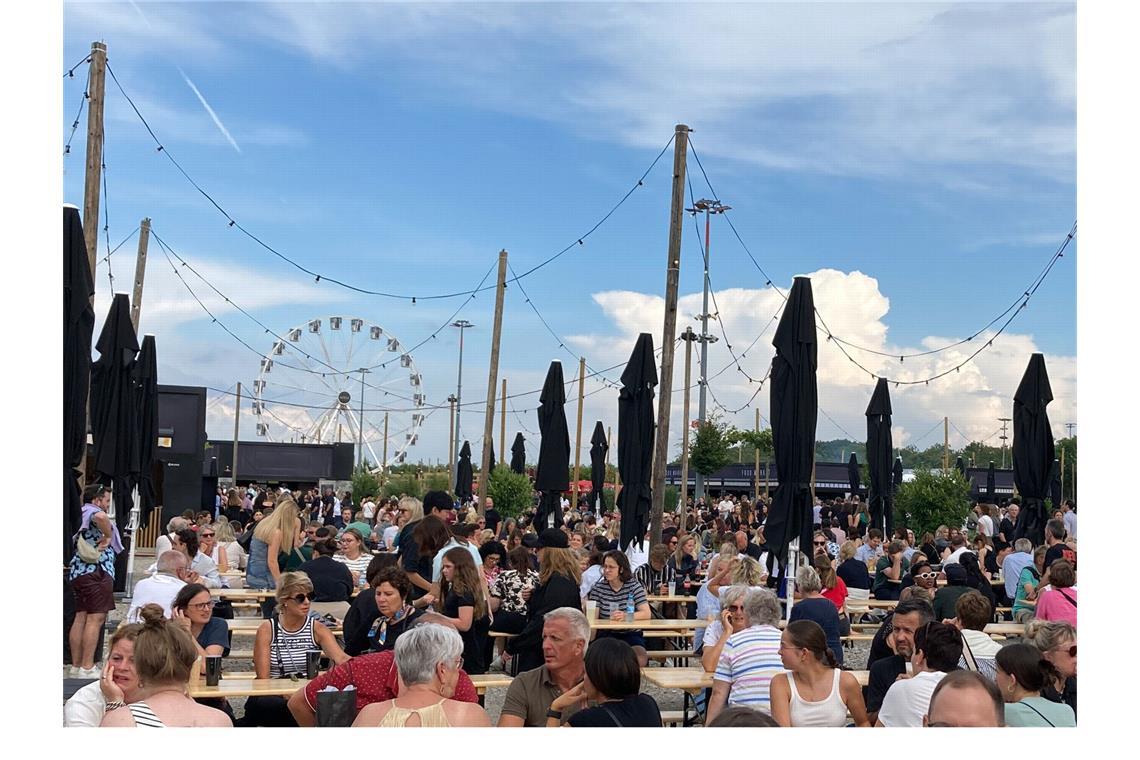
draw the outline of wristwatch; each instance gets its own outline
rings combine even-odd
[[[562,711],[552,710],[554,709],[548,709],[546,713],[547,718],[552,718],[558,720],[562,720]]]

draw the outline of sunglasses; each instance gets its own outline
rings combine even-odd
[[[312,600],[314,594],[308,593],[301,593],[288,598],[299,605]]]
[[[826,546],[828,542],[826,541],[813,541],[813,545],[816,546]]]
[[[1063,652],[1067,651],[1068,655],[1071,657],[1077,657],[1077,647],[1075,644],[1070,646],[1066,649],[1065,647],[1058,647],[1055,651]]]
[[[937,572],[921,572],[923,573],[918,573],[913,576],[917,579],[929,580],[936,579],[938,574]]]
[[[204,533],[200,534],[200,538],[211,538],[215,536],[215,533],[210,532],[212,533]]]

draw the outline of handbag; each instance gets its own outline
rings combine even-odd
[[[81,534],[77,534],[76,539],[76,553],[82,562],[90,564],[97,564],[101,561],[102,553],[99,549],[84,538]]]

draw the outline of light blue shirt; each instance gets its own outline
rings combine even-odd
[[[1011,600],[1016,597],[1018,582],[1022,570],[1033,565],[1033,558],[1030,553],[1020,552],[1014,552],[1007,555],[1003,561],[1001,569],[1007,596]]]
[[[443,547],[434,557],[432,567],[432,582],[438,581],[442,579],[441,570],[443,557],[447,552],[453,548],[461,546],[453,536],[448,544]],[[477,548],[468,543],[465,547],[471,554],[475,563],[475,567],[482,573],[482,559]]]
[[[868,543],[863,543],[856,551],[855,558],[865,563],[872,559],[877,559],[884,555],[882,544],[876,549],[872,549]]]

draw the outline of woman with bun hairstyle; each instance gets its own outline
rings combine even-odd
[[[772,716],[781,727],[841,727],[847,725],[847,713],[852,716],[857,727],[870,727],[860,684],[854,675],[839,669],[822,627],[812,620],[800,620],[789,623],[781,635],[780,655],[782,663],[788,672],[776,674],[771,680],[770,691]]]
[[[141,608],[141,629],[135,637],[133,656],[140,690],[139,699],[116,709],[109,709],[100,725],[106,727],[233,727],[230,718],[222,711],[196,703],[186,694],[186,685],[198,656],[198,649],[190,634],[181,626],[165,618],[163,609],[159,605],[149,604]]]
[[[1076,716],[1069,705],[1048,700],[1040,694],[1059,674],[1051,662],[1044,658],[1040,650],[1032,644],[1017,643],[1004,646],[996,654],[996,682],[1005,704],[1005,723],[1011,727],[1076,727]]]

